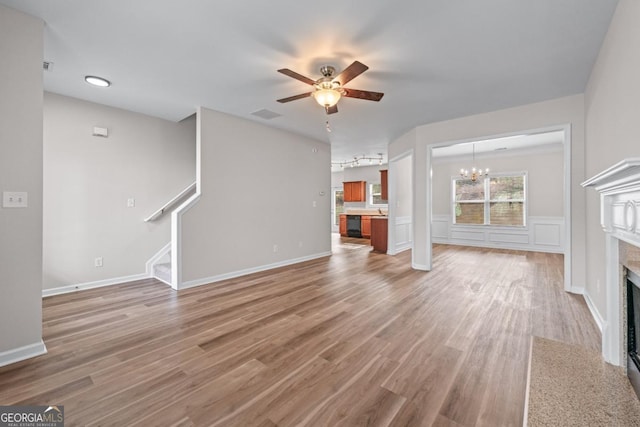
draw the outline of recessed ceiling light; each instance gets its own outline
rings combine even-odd
[[[108,87],[112,84],[109,81],[103,78],[95,76],[85,76],[85,81],[90,84],[95,86],[102,87]]]

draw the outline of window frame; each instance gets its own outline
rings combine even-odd
[[[468,180],[459,176],[451,176],[451,220],[453,226],[466,227],[476,227],[481,228],[486,227],[499,228],[497,227],[526,229],[528,224],[528,171],[518,171],[516,172],[510,172],[492,173],[488,176],[482,177],[484,189],[484,200],[460,201],[456,201],[456,182]],[[523,199],[495,200],[491,199],[490,184],[490,179],[500,177],[523,177]],[[506,202],[518,202],[523,204],[523,225],[491,224],[490,213],[491,203],[504,203]],[[473,204],[483,204],[483,224],[463,223],[456,222],[456,203]]]
[[[388,201],[385,203],[377,204],[373,203],[373,197],[374,195],[373,190],[373,186],[376,185],[382,185],[381,182],[370,182],[367,186],[367,203],[368,207],[384,208],[388,207]],[[381,193],[375,193],[380,195],[383,193],[379,192]]]

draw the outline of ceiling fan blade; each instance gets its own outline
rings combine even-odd
[[[283,74],[303,82],[310,85],[314,85],[316,82],[307,77],[304,76],[289,69],[285,68],[283,69],[276,70],[279,72]]]
[[[325,107],[326,113],[327,115],[337,113],[338,111],[337,105],[335,105],[331,107]]]
[[[379,101],[384,95],[384,93],[368,91],[353,89],[344,88],[344,92],[343,96],[373,101]]]
[[[369,67],[363,64],[358,61],[355,61],[345,69],[337,76],[332,81],[338,81],[340,84],[342,86],[367,70]]]
[[[281,99],[278,99],[277,102],[284,103],[289,102],[300,99],[305,98],[311,96],[312,92],[308,92],[310,93],[306,93],[293,96]]]

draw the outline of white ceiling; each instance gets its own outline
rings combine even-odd
[[[204,0],[163,1],[151,0],[0,0],[3,4],[42,18],[45,22],[45,60],[54,63],[53,70],[44,74],[45,90],[177,121],[191,115],[199,105],[306,135],[331,144],[334,162],[385,151],[390,141],[417,125],[469,115],[583,92],[617,0],[547,0],[525,1],[503,0],[409,0],[401,2],[378,0],[356,0],[324,3],[287,0],[208,1]],[[340,70],[357,59],[371,68],[345,86],[352,88],[386,93],[379,103],[348,98],[340,100],[338,114],[327,116],[311,97],[281,105],[276,99],[309,91],[309,86],[276,72],[280,68],[289,68],[313,79],[320,77],[319,66],[332,65]],[[92,88],[82,80],[87,73],[111,79],[113,86],[107,89]],[[250,114],[263,108],[283,115],[268,121]],[[328,117],[332,132],[325,131]]]

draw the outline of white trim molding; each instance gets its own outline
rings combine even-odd
[[[432,215],[432,239],[433,243],[447,244],[531,251],[553,253],[564,253],[565,249],[564,235],[565,219],[561,217],[531,216],[527,219],[528,223],[527,227],[505,227],[489,225],[481,225],[475,226],[452,224],[451,215],[446,214],[442,215]]]
[[[0,353],[0,367],[15,363],[38,356],[48,353],[46,347],[43,341],[41,339],[39,342],[20,347],[6,351]]]
[[[167,255],[171,250],[171,241],[165,245],[158,251],[146,262],[145,267],[146,274],[150,277],[154,276],[153,275],[153,269],[154,265],[159,263],[165,255]]]
[[[413,227],[412,220],[411,216],[402,216],[395,218],[395,240],[394,238],[395,244],[392,255],[394,255],[407,250],[412,249],[413,243],[412,239],[413,237]]]
[[[329,251],[302,257],[282,261],[274,263],[245,269],[213,276],[188,281],[181,284],[180,290],[209,284],[264,271],[300,263],[320,258],[331,256],[333,252]]]
[[[415,239],[414,233],[413,220],[416,216],[415,176],[416,170],[414,151],[415,150],[411,149],[390,159],[388,163],[388,187],[389,191],[388,198],[388,244],[387,255],[395,255],[403,251],[413,248],[413,243]],[[398,202],[397,187],[398,162],[410,157],[412,170],[411,177],[411,202],[412,210],[410,216],[397,217],[397,206]],[[412,268],[420,270],[425,270],[424,265],[416,263],[416,251],[412,251]]]
[[[128,282],[146,279],[152,277],[146,273],[138,274],[113,278],[89,282],[73,284],[56,288],[44,289],[42,292],[42,298],[46,297],[63,294],[84,290],[121,284]]]
[[[589,309],[602,335],[604,328],[605,330],[606,323],[604,319],[593,302],[588,292],[583,290],[582,294]],[[578,292],[573,292],[576,293]]]
[[[179,207],[172,212],[171,218],[172,222],[171,229],[171,263],[172,267],[171,274],[172,274],[170,286],[175,290],[181,289],[184,287],[182,281],[182,216],[190,209],[197,204],[201,196],[198,184],[197,193],[192,196],[188,199]]]

